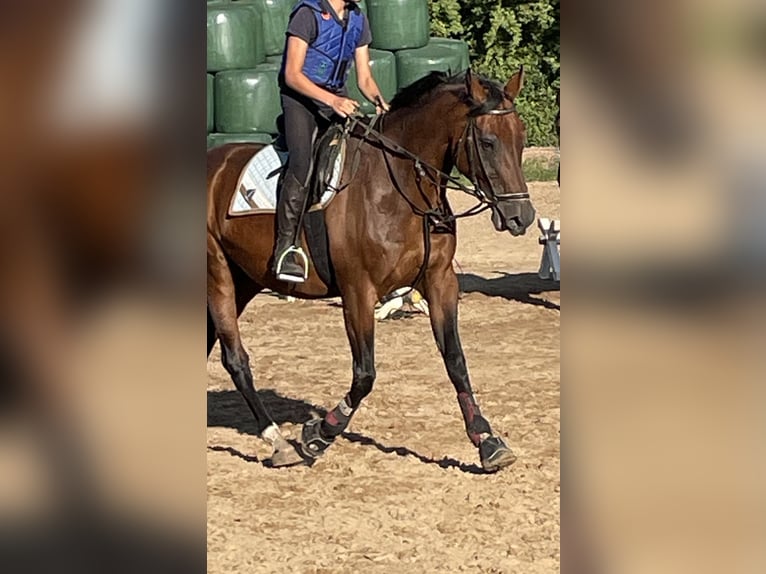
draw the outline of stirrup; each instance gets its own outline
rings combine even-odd
[[[305,281],[308,279],[309,269],[309,262],[307,256],[302,248],[292,245],[284,251],[277,261],[276,270],[277,279],[286,282],[300,283]],[[282,266],[286,257],[293,252],[295,254],[302,260],[303,276],[300,280],[295,276],[282,273]]]

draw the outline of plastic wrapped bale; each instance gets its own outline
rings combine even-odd
[[[265,54],[269,56],[283,53],[285,42],[285,33],[287,29],[289,17],[297,0],[234,0],[238,4],[248,4],[254,7],[261,17]]]
[[[217,132],[225,133],[277,133],[276,119],[281,113],[280,98],[276,71],[256,68],[255,69],[226,71],[215,75],[215,115]]]
[[[281,68],[281,63],[271,62],[267,61],[255,67],[255,70],[272,72],[278,75]]]
[[[207,74],[207,96],[206,100],[207,104],[207,132],[209,133],[214,130],[214,76],[211,74]]]
[[[277,87],[277,95],[278,99],[276,107],[272,108],[272,113],[276,113],[277,117],[282,114],[281,102],[281,98],[279,94],[278,79],[279,72],[281,68],[281,60],[279,63],[267,61],[256,66],[255,70],[272,73]],[[278,133],[277,124],[275,123],[273,133]]]
[[[367,12],[373,39],[371,47],[376,49],[387,50],[395,50],[417,48],[427,45],[429,38],[429,16],[427,0],[367,0]]]
[[[274,135],[263,133],[239,134],[233,134],[213,133],[208,135],[207,140],[207,148],[210,149],[230,143],[247,143],[270,144],[274,139]]]
[[[461,50],[440,43],[436,43],[415,49],[401,50],[396,53],[398,84],[398,89],[401,90],[434,71],[441,71],[451,75],[462,71],[463,57]]]
[[[396,93],[397,89],[396,58],[392,52],[370,49],[370,62],[372,73],[378,85],[385,100],[389,103]],[[375,114],[375,105],[369,102],[360,91],[357,85],[357,78],[356,67],[353,67],[347,83],[350,98],[354,99],[361,104],[360,111],[365,114]]]
[[[213,72],[235,69],[252,68],[265,60],[261,18],[257,12],[250,6],[238,3],[226,4],[216,4],[210,3],[207,7],[207,70]]]
[[[470,66],[470,53],[468,44],[461,40],[446,38],[438,38],[432,37],[429,41],[429,45],[438,45],[443,46],[456,52],[459,57],[459,68],[452,73],[458,73],[467,70]]]
[[[282,54],[278,54],[276,55],[271,55],[267,56],[265,62],[268,63],[275,63],[281,66],[283,56]]]

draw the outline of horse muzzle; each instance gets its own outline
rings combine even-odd
[[[536,213],[530,200],[526,199],[524,200],[511,200],[498,202],[492,209],[492,222],[495,228],[498,232],[509,231],[512,236],[519,236],[524,234],[529,226],[534,222]]]

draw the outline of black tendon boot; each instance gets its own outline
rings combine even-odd
[[[308,268],[308,263],[303,250],[295,246],[296,238],[299,232],[297,228],[302,218],[302,212],[305,206],[307,190],[292,174],[286,174],[280,192],[276,215],[277,231],[273,270],[278,279],[282,281],[297,283],[304,283]]]

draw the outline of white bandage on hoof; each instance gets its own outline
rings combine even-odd
[[[353,408],[348,404],[347,398],[343,397],[345,398],[339,403],[338,407],[343,416],[347,418],[351,416],[353,412]]]
[[[276,424],[272,424],[262,432],[262,438],[268,442],[273,446],[277,441],[284,440],[279,429]]]

